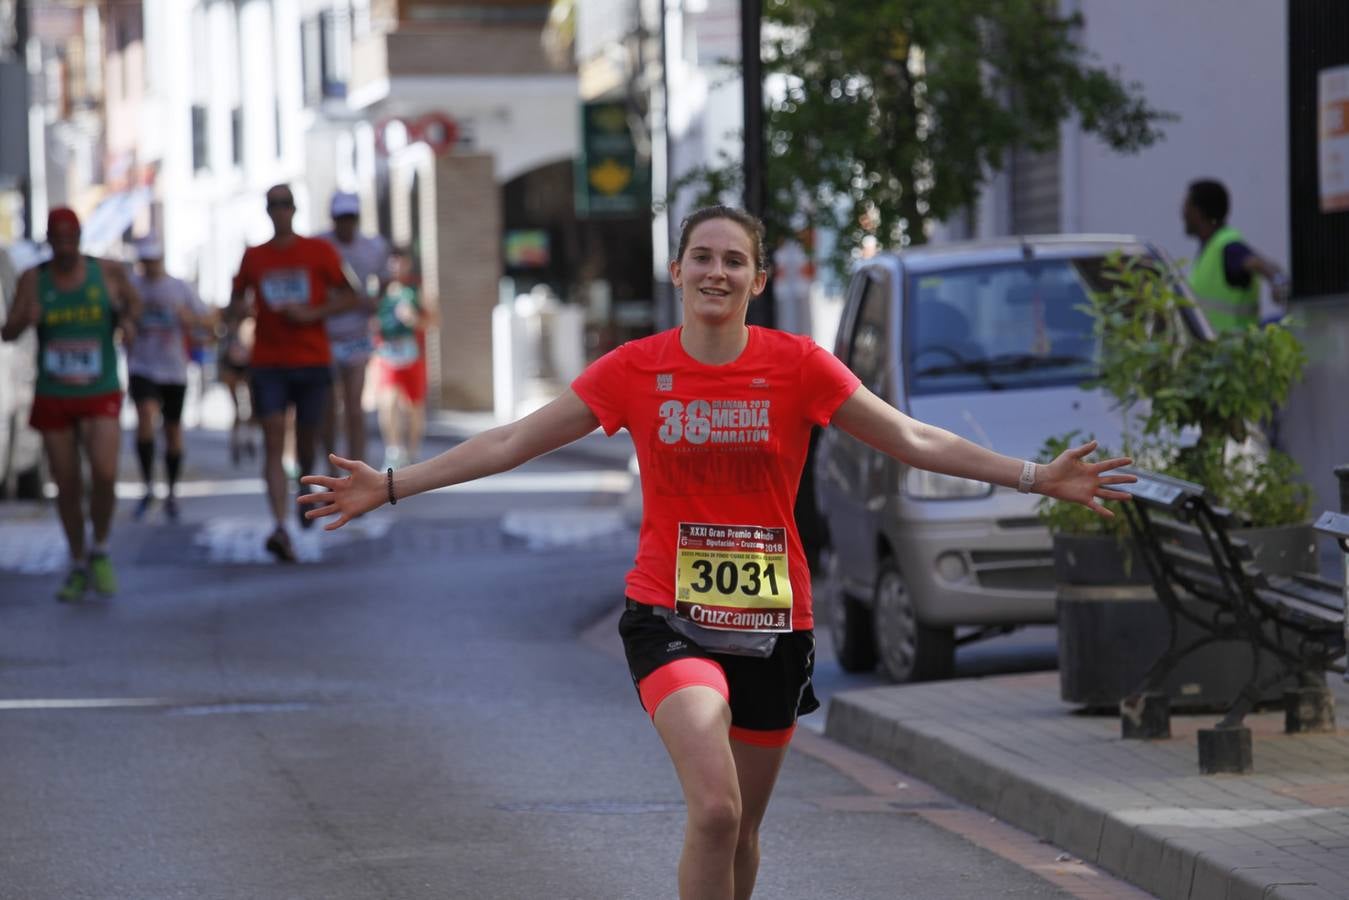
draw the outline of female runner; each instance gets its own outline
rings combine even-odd
[[[1078,446],[1043,466],[1004,456],[912,419],[869,392],[843,364],[808,338],[746,325],[746,309],[766,282],[762,225],[743,211],[721,206],[700,209],[685,220],[670,275],[682,294],[683,326],[625,344],[590,365],[561,397],[521,420],[486,431],[428,461],[381,473],[362,462],[333,457],[348,477],[306,476],[301,481],[328,489],[304,497],[310,519],[336,515],[329,531],[387,502],[511,469],[602,427],[609,434],[627,427],[639,458],[644,506],[636,561],[626,580],[627,605],[619,627],[636,690],[674,764],[686,802],[687,818],[678,876],[680,898],[749,898],[759,864],[759,829],[798,717],[819,707],[811,689],[814,654],[809,572],[792,513],[811,426],[830,424],[912,466],[1083,503],[1102,516],[1112,516],[1100,503],[1129,497],[1107,486],[1135,480],[1130,475],[1108,474],[1130,460],[1085,461],[1095,443]]]

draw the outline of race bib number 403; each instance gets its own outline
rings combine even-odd
[[[742,631],[791,632],[792,591],[788,568],[786,528],[680,523],[676,559],[676,614],[705,628]]]

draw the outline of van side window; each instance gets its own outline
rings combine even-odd
[[[888,343],[891,299],[888,278],[883,275],[869,276],[860,302],[846,362],[852,371],[867,388],[880,396],[884,396],[885,375],[888,369]]]

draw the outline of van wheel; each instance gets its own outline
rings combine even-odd
[[[918,622],[910,591],[896,563],[889,559],[883,559],[874,594],[874,628],[880,668],[893,682],[901,683],[951,677],[954,671],[955,629],[927,626]]]
[[[870,672],[876,667],[876,646],[871,615],[862,603],[844,592],[838,570],[837,555],[828,543],[821,545],[819,555],[822,585],[825,594],[823,607],[835,654],[841,668],[847,672]]]

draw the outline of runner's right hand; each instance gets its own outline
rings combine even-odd
[[[325,530],[332,531],[365,513],[382,505],[388,497],[385,473],[378,472],[362,461],[346,459],[329,453],[330,464],[351,473],[343,478],[319,475],[305,475],[300,480],[302,484],[324,488],[321,492],[302,494],[298,500],[301,505],[313,507],[305,512],[306,519],[314,520],[337,514],[340,518],[325,525]]]

